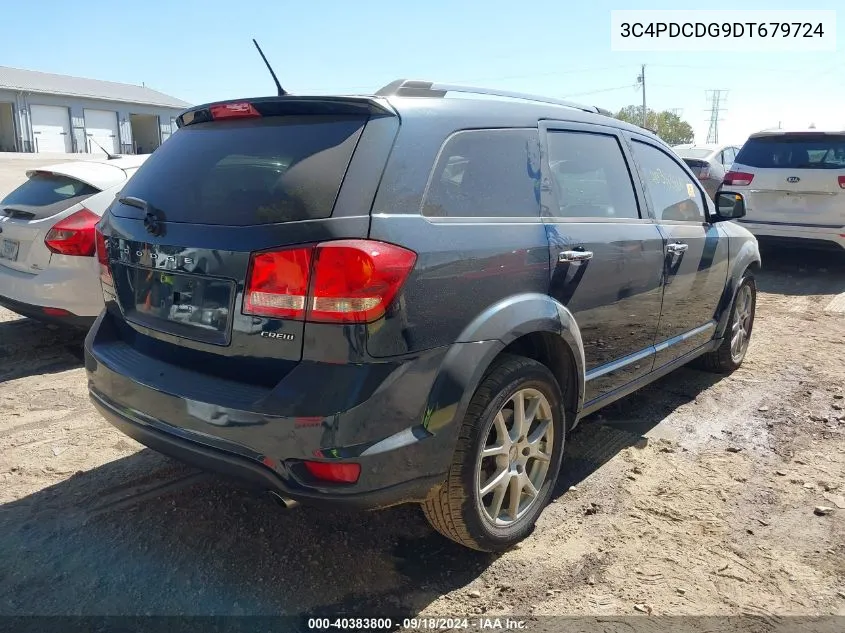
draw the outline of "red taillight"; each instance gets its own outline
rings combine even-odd
[[[256,315],[271,316],[282,318],[304,319],[313,247],[300,248],[254,254],[251,259],[245,302],[245,312]]]
[[[311,321],[336,322],[370,322],[382,316],[412,269],[416,259],[415,253],[393,245],[367,240],[340,240],[319,245],[315,254],[314,270],[307,318]]]
[[[723,184],[731,186],[743,186],[750,185],[755,175],[744,172],[729,171],[725,176]]]
[[[842,176],[838,176],[838,183],[840,187],[840,188],[845,189],[845,175],[840,175]]]
[[[229,119],[234,118],[252,118],[261,117],[261,114],[255,109],[253,105],[247,102],[240,103],[231,103],[211,106],[209,110],[213,120]]]
[[[60,317],[71,316],[71,313],[68,311],[60,308],[44,307],[42,310],[45,315],[56,317]]]
[[[311,475],[317,479],[325,481],[341,483],[355,483],[359,478],[361,469],[360,464],[354,463],[337,463],[327,462],[305,461],[304,463],[306,468]]]
[[[106,241],[102,232],[97,228],[95,228],[96,255],[98,260],[100,271],[100,277],[103,282],[113,285],[108,254]]]
[[[315,247],[298,248],[253,254],[251,260],[244,309],[249,314],[334,323],[364,323],[373,321],[383,316],[413,267],[416,259],[416,254],[398,246],[370,240],[339,240],[319,244]]]
[[[45,237],[45,244],[50,251],[58,254],[74,256],[93,256],[95,252],[95,226],[100,220],[99,216],[87,209],[83,209],[65,218],[52,227]]]

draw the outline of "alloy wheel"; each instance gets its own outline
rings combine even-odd
[[[753,313],[753,295],[749,286],[745,285],[740,289],[736,298],[733,321],[731,327],[731,344],[730,348],[732,360],[738,364],[744,357],[749,343],[750,337]]]
[[[547,398],[538,390],[531,388],[523,388],[513,394],[497,412],[483,447],[477,473],[477,494],[485,519],[497,527],[506,527],[513,524],[526,514],[536,503],[550,467],[554,437],[554,425],[551,406]]]

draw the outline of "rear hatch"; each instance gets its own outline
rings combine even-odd
[[[160,360],[232,380],[271,387],[302,358],[304,310],[314,244],[333,239],[366,238],[369,228],[369,208],[393,138],[383,137],[383,152],[365,151],[366,169],[356,168],[354,158],[376,120],[396,118],[367,99],[315,99],[284,97],[199,107],[182,115],[180,129],[148,159],[124,188],[102,223],[101,262],[109,261],[104,286],[109,310],[115,313],[117,338],[137,351]]]
[[[0,266],[23,272],[36,273],[47,268],[50,261],[51,253],[44,243],[46,235],[58,219],[91,196],[99,192],[99,188],[68,175],[44,170],[30,171],[28,180],[5,197],[0,204]]]
[[[838,228],[845,225],[845,134],[806,132],[798,132],[751,137],[738,154],[724,183],[726,188],[743,192],[747,202],[747,221],[794,225],[818,228]]]

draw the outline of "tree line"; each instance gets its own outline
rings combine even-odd
[[[631,105],[621,109],[615,114],[615,118],[649,129],[670,145],[675,145],[694,142],[693,128],[676,114],[670,111],[657,111],[647,108],[646,122],[643,126],[642,106]]]

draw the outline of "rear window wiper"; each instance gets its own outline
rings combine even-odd
[[[161,219],[164,219],[164,213],[145,200],[136,197],[128,196],[117,197],[119,203],[137,208],[143,211],[147,214],[152,214],[161,216]]]
[[[148,202],[147,202],[139,198],[128,196],[124,196],[122,197],[118,197],[118,202],[126,205],[135,207],[145,211],[152,207]]]

